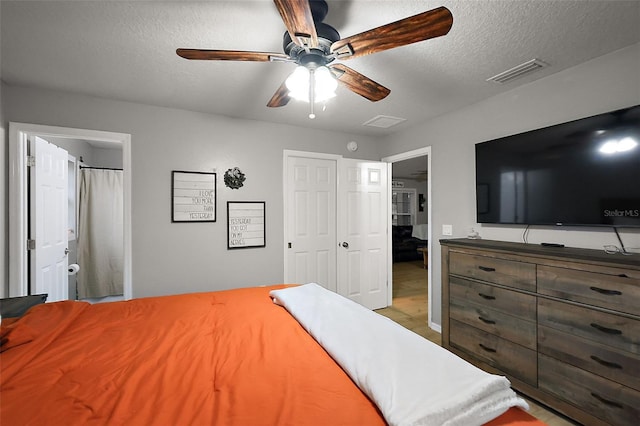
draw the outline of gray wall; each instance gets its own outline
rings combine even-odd
[[[640,43],[512,90],[503,94],[440,117],[388,138],[381,143],[382,156],[388,156],[431,145],[431,162],[433,242],[431,253],[433,257],[433,321],[439,324],[441,316],[441,261],[439,241],[443,224],[452,224],[454,237],[466,237],[472,226],[486,239],[521,241],[524,226],[479,226],[475,221],[475,169],[474,144],[504,136],[560,123],[633,105],[640,104]],[[605,244],[619,244],[612,230],[574,227],[552,228],[532,227],[528,239],[529,243],[556,242],[569,246],[600,249]],[[626,247],[640,247],[640,232],[625,230],[620,232]]]
[[[433,321],[440,324],[441,273],[438,241],[442,224],[453,224],[454,237],[464,237],[473,225],[485,239],[520,241],[523,227],[478,226],[475,222],[474,144],[480,142],[640,103],[640,45],[635,45],[502,94],[380,140],[347,134],[311,130],[86,97],[65,93],[18,87],[2,87],[4,122],[13,121],[128,133],[132,134],[133,201],[133,294],[139,296],[210,290],[273,283],[283,280],[282,167],[282,149],[292,149],[340,154],[353,157],[345,148],[346,141],[355,140],[361,145],[355,156],[365,159],[375,159],[427,146],[432,147],[433,254]],[[225,169],[237,165],[248,175],[245,187],[237,192],[218,184],[218,222],[211,224],[170,224],[170,170],[217,170],[220,183]],[[226,251],[226,200],[263,200],[267,202],[267,248]],[[610,230],[579,228],[558,229],[534,227],[529,234],[529,243],[552,241],[578,247],[601,248],[603,244],[619,244]],[[7,236],[6,206],[8,169],[5,137],[0,168],[5,216],[0,227]],[[627,247],[640,247],[640,233],[626,230],[620,234]],[[7,250],[0,258],[6,280]]]
[[[1,70],[0,73],[0,195],[0,291],[0,298],[8,296],[8,219],[7,215],[8,197],[8,172],[7,159],[8,155],[7,130],[6,132],[7,123],[4,112],[4,102]],[[1,64],[1,54],[0,57],[0,70],[2,69]],[[0,17],[2,8],[0,1]]]
[[[8,293],[8,219],[7,211],[8,205],[8,167],[7,159],[8,155],[7,130],[6,132],[7,122],[4,117],[4,110],[3,85],[0,83],[0,186],[1,190],[0,201],[0,297],[7,297]]]
[[[123,154],[121,144],[112,143],[113,147],[107,148],[100,148],[93,145],[88,141],[79,139],[69,138],[46,137],[45,139],[51,143],[67,151],[69,155],[74,156],[79,163],[81,158],[84,165],[94,167],[118,168],[122,168],[123,162]]]
[[[117,168],[123,168],[123,156],[122,149],[106,148],[93,148],[93,161],[92,166],[96,167]]]
[[[133,297],[223,289],[283,282],[283,185],[282,170],[284,149],[329,153],[371,160],[380,159],[378,140],[368,137],[265,123],[88,97],[66,93],[19,87],[5,86],[2,91],[6,101],[5,119],[10,121],[118,132],[131,134],[132,158],[132,209]],[[217,223],[171,223],[171,170],[218,171]],[[227,251],[226,246],[226,201],[266,201],[267,247]],[[237,165],[248,177],[241,190],[231,190],[224,186],[223,175],[226,170]],[[355,155],[346,150],[346,142],[356,140],[360,146]],[[2,163],[3,175],[7,174],[6,160]],[[307,119],[303,113],[301,120]]]

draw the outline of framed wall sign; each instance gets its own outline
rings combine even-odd
[[[172,222],[216,222],[216,173],[202,172],[172,171]]]
[[[228,201],[227,209],[228,249],[232,249],[256,247],[266,247],[266,241],[265,202],[235,201],[234,202]]]

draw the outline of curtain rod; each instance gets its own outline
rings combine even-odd
[[[90,169],[107,170],[112,170],[121,171],[124,169],[118,168],[112,168],[98,167],[80,166],[80,169]]]

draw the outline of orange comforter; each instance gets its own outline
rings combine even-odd
[[[267,293],[274,287],[267,287],[150,298],[96,305],[76,302],[59,302],[36,306],[18,321],[2,330],[4,341],[0,349],[0,425],[82,424],[174,425],[383,425],[384,421],[377,409],[340,368],[283,308],[273,304]],[[493,425],[534,425],[538,423],[522,411],[513,409],[494,421]]]

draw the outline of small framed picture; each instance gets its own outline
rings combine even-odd
[[[228,249],[233,249],[259,247],[266,247],[266,237],[265,202],[245,201],[229,201],[227,204],[227,211]]]
[[[172,222],[216,222],[216,173],[202,172],[172,171]]]

